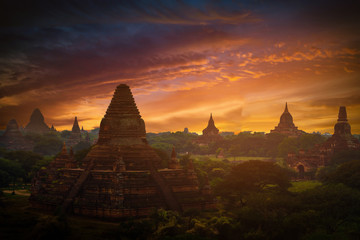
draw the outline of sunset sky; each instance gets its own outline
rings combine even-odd
[[[38,1],[34,4],[29,1],[1,1],[0,6],[0,128],[4,128],[9,120],[15,118],[22,127],[27,124],[34,108],[40,108],[48,125],[54,124],[57,130],[70,129],[76,115],[80,125],[89,130],[99,125],[117,85],[121,83],[127,83],[131,88],[148,132],[181,131],[187,126],[191,132],[202,132],[212,112],[217,127],[222,131],[258,131],[269,132],[277,124],[287,102],[296,126],[307,132],[319,131],[333,133],[339,106],[346,106],[353,133],[360,134],[360,9],[357,1],[181,1],[97,1],[72,3],[61,1]]]

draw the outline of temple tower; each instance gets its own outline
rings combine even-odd
[[[76,115],[74,121],[73,125],[72,130],[69,137],[67,141],[67,145],[69,146],[73,146],[77,144],[81,141],[81,133],[78,122],[77,117]]]
[[[31,116],[29,123],[26,125],[25,130],[27,132],[41,134],[47,133],[51,130],[50,129],[46,124],[44,120],[44,117],[41,112],[38,108],[35,108]]]
[[[270,133],[278,133],[292,137],[294,137],[301,136],[304,132],[300,130],[297,129],[299,128],[295,126],[293,122],[293,118],[288,109],[288,106],[286,101],[284,112],[281,115],[279,125],[274,128],[276,129],[271,130]]]
[[[351,135],[351,127],[349,123],[348,123],[346,107],[344,106],[340,106],[339,111],[338,118],[337,122],[334,127],[334,135],[345,137]]]
[[[195,140],[195,142],[201,145],[205,145],[210,143],[222,140],[222,138],[219,134],[219,130],[220,129],[216,128],[211,112],[207,127],[202,131],[203,133],[203,135],[199,136],[199,138]]]
[[[211,112],[210,118],[208,122],[208,126],[203,130],[203,134],[204,136],[208,136],[217,135],[219,133],[219,129],[217,128],[216,127],[214,123],[213,116],[212,118],[212,114]]]

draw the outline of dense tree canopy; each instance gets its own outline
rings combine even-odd
[[[250,193],[255,193],[269,191],[280,191],[278,192],[286,191],[290,184],[290,178],[288,172],[284,169],[274,163],[254,160],[248,161],[233,167],[228,175],[224,179],[217,187],[216,191],[219,195],[228,200],[232,203],[240,202],[242,205],[245,196]]]

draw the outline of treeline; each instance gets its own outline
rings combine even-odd
[[[327,138],[319,134],[305,134],[298,138],[291,138],[281,134],[273,133],[267,135],[260,133],[240,133],[237,135],[231,136],[227,136],[222,140],[217,142],[213,142],[207,145],[199,145],[193,141],[199,136],[182,132],[169,132],[160,134],[150,133],[147,134],[147,140],[152,147],[163,150],[170,153],[173,146],[180,153],[188,153],[204,155],[209,154],[220,154],[226,157],[241,156],[276,157],[286,157],[289,152],[297,152],[301,149],[307,150],[313,147],[317,144],[323,143]]]
[[[56,156],[45,156],[41,154],[30,151],[11,151],[0,147],[0,187],[9,187],[9,185],[18,185],[29,184],[34,176],[39,171],[41,167],[47,166]],[[76,151],[74,157],[77,162],[84,158],[90,149],[89,147]],[[59,151],[56,152],[59,153]]]
[[[59,153],[64,143],[69,137],[71,132],[66,130],[60,132],[54,132],[43,134],[27,133],[25,136],[26,139],[34,143],[33,152],[46,156],[53,156]],[[86,142],[84,133],[82,136],[82,140],[77,144],[73,147],[73,151],[76,152],[91,146],[91,139],[98,137],[95,135],[90,133],[90,142]]]

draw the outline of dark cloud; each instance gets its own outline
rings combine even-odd
[[[341,97],[323,98],[314,100],[310,102],[311,105],[316,106],[328,106],[332,107],[345,106],[359,106],[360,104],[360,96],[358,95],[351,95],[353,96]]]
[[[0,15],[0,21],[3,26],[36,26],[41,27],[99,23],[130,22],[146,22],[170,24],[204,24],[210,22],[218,22],[222,23],[231,22],[242,22],[246,19],[252,19],[248,9],[242,7],[237,3],[229,1],[225,3],[214,1],[163,1],[103,1],[99,0],[85,1],[68,1],[2,1]]]

